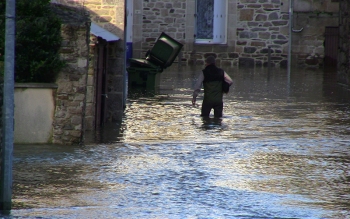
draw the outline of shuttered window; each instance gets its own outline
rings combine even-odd
[[[226,44],[227,10],[227,0],[196,0],[196,33],[195,37],[196,39],[196,43],[211,44]]]

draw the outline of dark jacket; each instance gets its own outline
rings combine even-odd
[[[222,82],[224,79],[224,71],[213,64],[207,66],[206,67],[203,71],[204,78],[203,82],[204,90],[204,97],[203,101],[207,103],[220,103],[223,101]]]

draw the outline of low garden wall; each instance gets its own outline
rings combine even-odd
[[[21,83],[15,84],[14,99],[15,106],[14,111],[14,143],[23,144],[52,143],[52,136],[55,107],[55,99],[57,87],[57,84],[33,83]]]

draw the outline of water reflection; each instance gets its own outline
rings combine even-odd
[[[99,143],[89,142],[84,146],[67,147],[61,146],[26,146],[20,145],[15,147],[14,183],[14,217],[37,218],[210,218],[347,218],[350,214],[349,198],[350,172],[349,130],[350,114],[349,91],[336,85],[329,71],[326,77],[322,71],[311,70],[295,71],[288,81],[285,70],[268,72],[264,70],[228,68],[227,71],[234,80],[230,95],[224,95],[224,118],[200,118],[200,107],[193,107],[191,103],[192,86],[200,68],[184,68],[180,70],[176,67],[163,72],[159,79],[158,93],[153,95],[132,95],[128,100],[123,122],[107,124],[99,134],[90,133],[86,137]]]
[[[218,118],[212,117],[214,118],[208,117],[202,117],[202,122],[203,122],[202,126],[201,126],[203,130],[217,129],[221,129],[222,127],[222,118]]]

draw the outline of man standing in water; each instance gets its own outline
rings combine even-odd
[[[215,63],[215,56],[208,56],[205,61],[205,68],[199,76],[196,84],[194,88],[192,104],[195,105],[197,97],[200,91],[203,83],[204,91],[204,98],[202,103],[201,114],[202,117],[208,117],[212,109],[214,109],[214,117],[222,117],[223,111],[223,96],[222,83],[224,79],[230,86],[233,82],[229,75],[223,70],[217,67]]]

